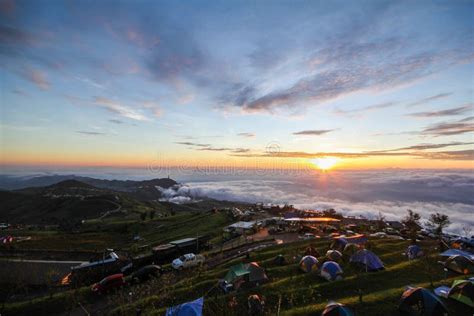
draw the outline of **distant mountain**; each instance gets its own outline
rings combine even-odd
[[[178,183],[169,178],[138,181],[104,180],[70,175],[72,176],[47,176],[26,178],[4,179],[8,178],[2,175],[0,181],[3,187],[11,190],[0,190],[0,221],[23,223],[44,223],[55,224],[67,221],[96,218],[107,212],[119,209],[133,210],[142,207],[156,209],[164,208],[159,201],[161,193],[155,186],[168,188]]]
[[[78,181],[85,189],[84,185],[89,185],[96,188],[130,193],[135,198],[142,200],[156,200],[161,197],[161,193],[156,189],[156,185],[163,188],[170,188],[178,183],[172,179],[164,178],[139,181],[127,180],[108,180],[98,179],[73,175],[57,175],[45,176],[23,177],[16,177],[0,175],[0,189],[9,190],[17,190],[28,189],[25,193],[35,191],[31,188],[40,187],[52,186],[56,184],[60,184],[64,186],[78,187]]]

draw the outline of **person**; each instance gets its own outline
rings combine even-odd
[[[253,294],[248,297],[248,304],[249,314],[250,316],[254,316],[263,315],[264,311],[264,302],[262,298],[258,295],[257,294]]]

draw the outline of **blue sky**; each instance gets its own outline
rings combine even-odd
[[[333,156],[349,167],[449,167],[472,168],[473,141],[474,2],[469,1],[190,1],[0,1],[0,64],[2,68],[1,115],[2,165],[62,164],[71,165],[140,165],[158,159],[170,164],[234,163],[240,165],[259,159],[297,160]],[[267,150],[276,144],[278,155]]]

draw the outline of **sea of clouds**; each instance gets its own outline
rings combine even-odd
[[[405,215],[408,208],[420,213],[426,221],[431,213],[439,212],[449,215],[452,223],[446,231],[460,233],[465,226],[474,227],[474,173],[470,171],[397,170],[384,170],[382,171],[335,171],[324,173],[316,172],[309,174],[254,175],[250,174],[238,177],[226,176],[195,176],[174,187],[161,191],[164,200],[180,203],[191,202],[204,196],[220,200],[272,203],[288,203],[300,208],[317,209],[333,208],[347,215],[362,215],[372,219],[380,212],[390,220],[399,220]]]

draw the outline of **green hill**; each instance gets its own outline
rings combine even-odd
[[[340,281],[326,282],[319,278],[316,273],[304,273],[299,270],[297,258],[309,244],[314,244],[320,253],[325,253],[328,246],[328,240],[299,242],[274,246],[251,253],[250,261],[257,261],[265,269],[271,281],[259,287],[225,295],[216,288],[218,279],[223,278],[231,265],[243,261],[243,256],[211,269],[187,271],[178,274],[168,273],[157,279],[141,285],[129,287],[114,294],[109,295],[107,299],[94,297],[87,286],[74,292],[64,292],[53,297],[36,299],[31,302],[7,304],[5,311],[8,315],[20,314],[25,315],[33,311],[38,315],[55,313],[77,308],[76,302],[80,302],[90,311],[115,315],[133,315],[137,309],[141,309],[144,315],[163,315],[166,307],[182,303],[205,295],[204,315],[246,315],[248,295],[257,293],[265,297],[266,315],[276,315],[279,309],[281,315],[319,315],[327,303],[332,300],[347,304],[358,315],[398,315],[397,308],[401,294],[407,285],[422,286],[430,289],[432,280],[433,286],[450,285],[454,279],[463,278],[457,275],[446,275],[439,264],[434,242],[422,242],[421,246],[429,255],[424,259],[408,261],[403,253],[408,245],[409,241],[383,240],[370,240],[370,247],[384,262],[387,270],[374,273],[359,273],[347,262],[342,263],[345,279]],[[277,266],[272,260],[279,254],[283,254],[288,261],[287,265]],[[459,305],[449,305],[452,315],[464,315]],[[228,303],[234,295],[237,305],[231,309]],[[362,292],[362,303],[358,297]]]

